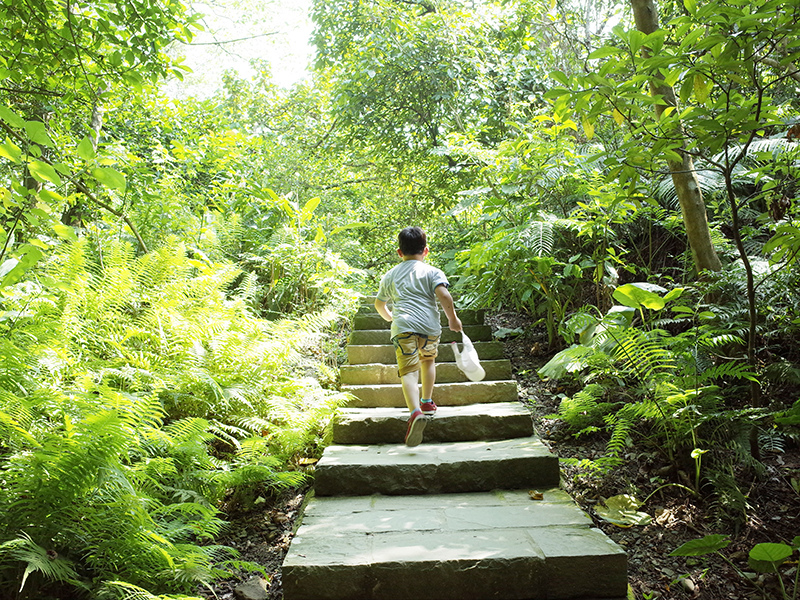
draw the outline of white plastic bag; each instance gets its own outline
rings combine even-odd
[[[472,342],[466,334],[462,332],[462,340],[463,348],[459,352],[457,342],[452,342],[452,346],[457,366],[470,380],[475,382],[483,380],[485,376],[485,370],[481,367],[477,353]]]

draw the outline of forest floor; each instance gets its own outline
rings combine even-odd
[[[562,463],[563,486],[600,529],[628,552],[629,598],[639,600],[663,599],[676,600],[778,600],[784,598],[776,574],[754,574],[748,566],[748,550],[760,542],[788,542],[800,534],[800,495],[792,486],[791,477],[800,479],[800,449],[795,445],[778,452],[765,453],[762,459],[765,470],[761,477],[750,477],[743,492],[746,505],[740,515],[724,515],[718,495],[696,496],[685,488],[692,485],[686,473],[674,471],[657,447],[631,446],[622,465],[601,476],[590,475],[576,466]],[[561,396],[565,391],[552,382],[542,382],[535,372],[549,359],[544,332],[530,327],[525,318],[512,314],[497,314],[488,320],[496,331],[505,332],[506,356],[511,359],[523,403],[530,407],[538,433],[561,459],[595,459],[603,454],[608,439],[601,436],[576,438],[565,433],[563,423],[551,416],[558,411]],[[264,598],[282,600],[280,566],[288,547],[308,488],[289,490],[255,510],[233,517],[226,535],[218,542],[237,548],[242,559],[261,564],[270,575]],[[606,498],[627,493],[646,503],[639,509],[653,518],[646,526],[618,527],[599,518],[595,510]],[[730,535],[730,544],[720,552],[730,563],[717,554],[694,557],[673,557],[669,554],[683,543],[714,533]],[[252,575],[217,582],[213,589],[197,592],[210,599],[227,600],[244,598],[235,589]],[[799,565],[795,562],[781,567],[787,598],[791,598]]]

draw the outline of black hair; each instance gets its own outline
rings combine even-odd
[[[427,246],[427,237],[425,232],[419,227],[407,227],[398,234],[398,238],[399,248],[404,256],[415,255],[421,254]]]

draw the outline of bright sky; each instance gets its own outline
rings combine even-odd
[[[194,10],[205,15],[202,21],[205,31],[197,33],[190,47],[183,45],[175,48],[175,53],[185,57],[184,63],[194,71],[187,75],[184,82],[174,81],[165,86],[167,94],[178,97],[195,96],[206,96],[218,87],[223,71],[234,68],[244,77],[249,77],[253,72],[249,65],[250,59],[261,59],[270,63],[274,83],[286,88],[308,76],[307,67],[313,53],[308,43],[312,30],[312,23],[309,15],[311,0],[204,0],[190,3]],[[219,45],[213,43],[240,40]]]

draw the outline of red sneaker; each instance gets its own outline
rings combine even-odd
[[[416,410],[410,415],[407,433],[405,439],[405,445],[412,447],[419,445],[422,441],[424,429],[426,425],[426,420],[423,414],[420,410]]]
[[[420,403],[421,412],[425,415],[434,415],[437,409],[436,403],[432,400],[425,400]]]

